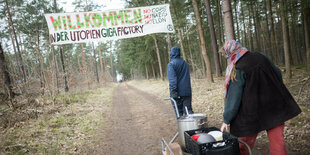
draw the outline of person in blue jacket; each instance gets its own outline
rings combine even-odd
[[[190,74],[188,65],[180,56],[180,48],[176,46],[171,49],[170,53],[170,57],[171,61],[169,62],[167,67],[169,84],[170,93],[170,97],[171,97],[176,100],[177,104],[177,106],[180,116],[182,116],[185,112],[185,107],[187,107],[189,114],[192,114],[193,112],[191,103],[192,99],[191,83],[190,78]]]

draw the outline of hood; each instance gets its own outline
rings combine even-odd
[[[179,58],[180,56],[180,48],[176,46],[172,48],[170,52],[170,59]]]

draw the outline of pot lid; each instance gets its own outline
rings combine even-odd
[[[191,114],[183,116],[182,116],[177,120],[182,121],[192,121],[201,120],[207,118],[207,115],[205,114],[200,113],[194,113],[196,114]]]

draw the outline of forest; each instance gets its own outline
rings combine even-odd
[[[50,43],[58,41],[55,37],[50,41],[49,31],[44,15],[48,13],[66,13],[66,7],[61,7],[59,0],[0,0],[0,19],[1,23],[0,32],[0,119],[1,141],[15,134],[12,130],[23,127],[24,122],[38,120],[46,114],[58,114],[66,107],[72,109],[72,103],[83,103],[88,101],[82,94],[86,95],[96,94],[97,89],[111,97],[115,87],[123,81],[133,83],[138,80],[155,81],[167,83],[167,65],[170,61],[169,54],[171,48],[178,45],[181,49],[181,56],[189,64],[192,80],[205,80],[201,85],[203,90],[208,91],[219,85],[224,87],[223,80],[227,63],[226,59],[220,56],[218,51],[227,40],[235,39],[250,51],[257,51],[266,54],[281,70],[286,84],[299,104],[304,105],[302,109],[309,112],[310,92],[310,0],[166,0],[123,0],[124,8],[130,8],[165,4],[169,4],[175,33],[157,33],[138,37],[100,42],[96,42],[56,45]],[[69,151],[62,152],[60,143],[55,144],[54,150],[50,148],[38,147],[39,143],[23,145],[13,143],[13,137],[10,143],[0,142],[0,153],[16,153],[20,151],[27,153],[51,153],[62,154],[73,153]],[[102,5],[93,0],[76,0],[66,4],[74,8],[74,12],[102,11],[109,3]],[[118,31],[106,29],[105,35],[120,35]],[[310,138],[310,127],[307,126],[302,138]],[[64,123],[63,117],[58,117],[51,123]],[[310,123],[309,118],[298,122]],[[40,126],[45,127],[44,123],[38,121]],[[77,147],[69,148],[75,151]],[[148,90],[150,94],[152,90]],[[109,100],[105,102],[113,102]]]

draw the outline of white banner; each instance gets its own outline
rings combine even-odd
[[[131,8],[114,10],[110,10],[99,12],[92,12],[70,13],[60,13],[44,14],[48,25],[49,31],[49,35],[50,43],[54,45],[65,44],[110,40],[134,37],[136,37],[154,33],[174,33],[174,29],[169,8],[169,4],[163,4],[165,5],[160,5],[145,7]]]

